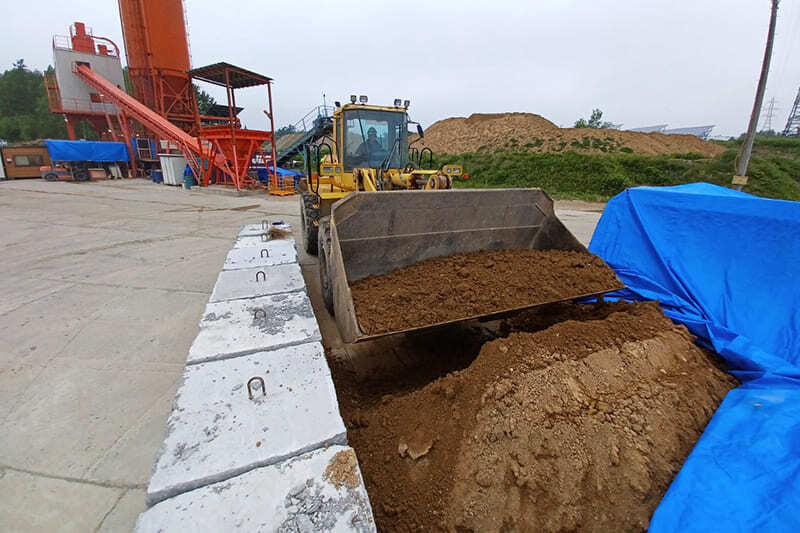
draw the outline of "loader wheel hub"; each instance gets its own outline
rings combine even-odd
[[[450,189],[452,184],[451,177],[441,174],[435,174],[429,177],[426,187],[426,189]]]

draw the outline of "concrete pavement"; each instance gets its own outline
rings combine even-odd
[[[0,510],[0,531],[129,531],[145,505],[145,490],[191,343],[197,334],[199,320],[237,233],[244,224],[281,219],[299,229],[298,198],[274,198],[263,194],[238,196],[195,189],[189,191],[139,180],[89,183],[52,183],[37,180],[0,182],[0,362]],[[318,290],[316,259],[304,253],[300,244],[299,258],[326,346],[339,345],[335,324],[324,310]],[[556,206],[566,225],[586,243],[599,215],[596,208],[568,204]]]
[[[296,198],[275,199],[263,194],[240,197],[157,185],[141,180],[82,184],[35,181],[0,182],[0,258],[0,441],[0,531],[129,531],[145,505],[145,491],[175,393],[199,321],[226,256],[241,226],[265,218],[299,224]]]

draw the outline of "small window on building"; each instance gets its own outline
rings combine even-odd
[[[43,156],[34,154],[30,154],[26,155],[14,155],[14,162],[15,166],[19,167],[26,166],[40,166],[44,164]]]

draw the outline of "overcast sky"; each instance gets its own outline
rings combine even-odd
[[[335,2],[232,0],[186,0],[193,67],[224,60],[275,78],[274,101],[277,126],[295,122],[326,95],[328,102],[347,99],[349,94],[368,94],[371,103],[387,104],[397,97],[411,99],[410,115],[427,126],[439,119],[479,112],[520,111],[538,113],[564,127],[599,106],[607,119],[627,128],[666,123],[673,127],[716,124],[715,135],[738,134],[746,129],[764,49],[770,6],[769,0],[647,0],[459,1],[395,2],[340,0]],[[65,34],[74,20],[84,21],[99,35],[123,44],[116,0],[26,0],[24,9],[5,10],[0,26],[0,65],[5,70],[19,57],[38,70],[52,63],[51,35]],[[777,100],[773,128],[782,130],[800,84],[800,0],[782,0],[766,100]],[[248,89],[237,93],[237,102],[247,107],[242,116],[247,127],[264,128],[264,90]]]

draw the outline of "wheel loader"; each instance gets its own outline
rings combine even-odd
[[[307,178],[300,181],[302,226],[306,252],[318,255],[321,286],[325,307],[335,318],[343,341],[353,342],[414,330],[436,327],[463,320],[487,319],[529,308],[533,305],[510,309],[489,315],[433,324],[375,335],[366,335],[359,327],[349,283],[432,258],[466,252],[507,249],[555,249],[588,252],[555,216],[552,201],[541,189],[452,189],[453,180],[463,176],[463,168],[455,164],[427,170],[419,168],[422,157],[409,156],[408,101],[395,100],[392,107],[367,105],[366,96],[357,101],[353,95],[350,104],[336,105],[332,123],[332,136],[306,146]],[[417,124],[418,138],[425,137],[422,128]],[[617,284],[597,294],[622,288]],[[592,295],[574,294],[566,300]]]
[[[417,124],[418,140],[424,137],[424,132],[419,124],[409,120],[407,111],[410,102],[396,99],[393,106],[367,105],[367,97],[361,95],[359,104],[353,94],[349,105],[336,102],[332,124],[332,134],[305,146],[308,177],[300,182],[301,198],[301,220],[306,250],[309,254],[318,255],[321,266],[326,266],[329,249],[329,225],[332,205],[349,194],[357,191],[428,190],[451,189],[453,180],[463,176],[462,166],[446,165],[439,169],[420,169],[426,151],[429,155],[428,161],[433,164],[433,154],[428,147],[422,151],[409,152],[409,124]],[[324,275],[322,280],[326,306],[333,313],[331,285]],[[416,162],[412,154],[417,153]]]
[[[451,189],[453,179],[463,176],[462,167],[455,165],[446,165],[440,169],[426,170],[420,168],[426,151],[429,155],[428,162],[433,165],[433,153],[428,149],[410,151],[408,124],[417,124],[418,141],[425,136],[420,125],[409,120],[407,112],[409,101],[403,106],[398,98],[392,107],[368,105],[366,96],[361,96],[361,103],[356,103],[356,96],[352,95],[350,104],[342,105],[337,101],[332,122],[325,131],[331,134],[305,146],[305,156],[308,177],[299,183],[302,194],[301,217],[307,252],[317,256],[319,249],[317,236],[322,218],[329,216],[332,204],[355,191],[417,190]]]

